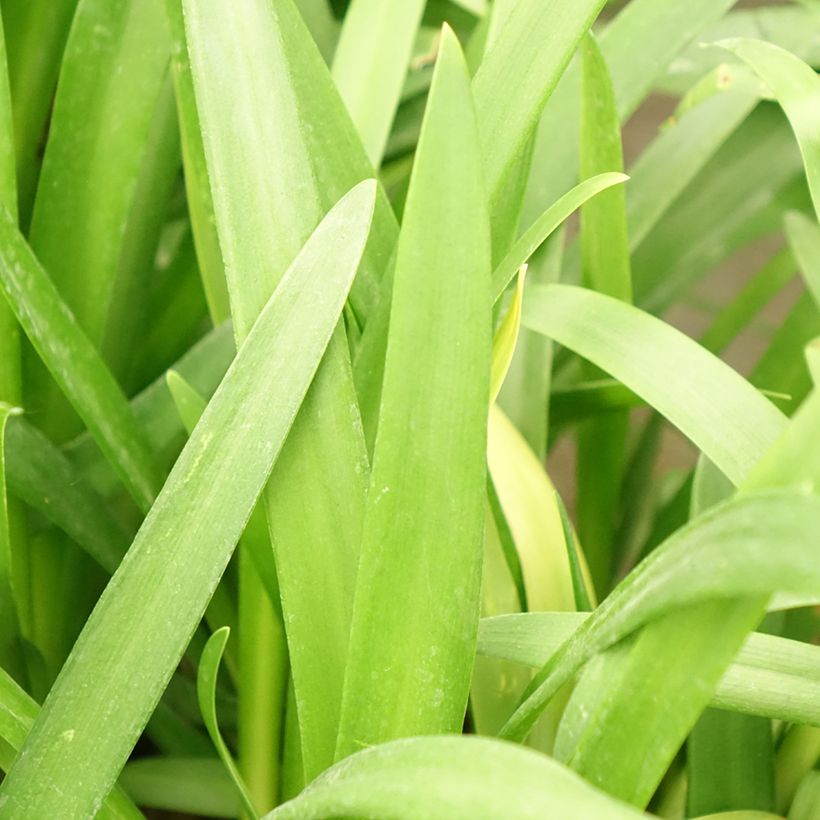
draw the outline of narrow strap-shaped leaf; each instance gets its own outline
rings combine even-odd
[[[164,463],[169,468],[184,440],[184,428],[163,374],[129,402],[131,409],[153,452],[161,454]],[[174,363],[173,367],[204,396],[211,397],[234,357],[236,350],[230,322],[215,328]],[[116,475],[89,433],[85,431],[63,447],[71,462],[84,473],[85,477],[100,494],[107,495],[114,491],[118,485]]]
[[[725,709],[812,725],[820,724],[820,651],[816,646],[760,633],[752,633],[746,640],[737,656],[722,677],[712,698],[712,705]],[[483,618],[479,628],[478,652],[489,657],[507,660],[533,667],[542,667],[560,647],[589,618],[589,613],[556,613],[532,612]]]
[[[8,744],[15,753],[23,744],[40,711],[40,707],[7,673],[4,669],[0,668],[0,738]],[[118,786],[106,799],[98,815],[102,820],[135,820],[144,816]],[[8,769],[4,763],[3,768]]]
[[[581,425],[577,437],[576,481],[578,490],[576,516],[579,538],[589,562],[595,588],[603,593],[608,585],[613,561],[612,550],[617,521],[628,419],[626,413],[615,413]],[[582,281],[586,287],[625,302],[632,302],[632,288],[624,186],[614,186],[584,204],[581,209],[581,233]],[[580,176],[585,178],[597,173],[623,170],[623,160],[620,127],[610,74],[597,42],[589,33],[582,43],[582,94],[580,148]],[[581,368],[587,378],[594,378],[600,374],[596,367],[583,363]]]
[[[506,313],[497,328],[493,338],[490,389],[490,403],[494,403],[503,384],[511,363],[516,347],[520,329],[521,315],[526,274],[526,264],[519,271],[516,287]]]
[[[23,674],[24,665],[23,660],[18,611],[19,603],[14,591],[13,553],[11,546],[5,471],[5,434],[9,415],[21,413],[20,409],[0,402],[0,621],[3,625],[2,634],[0,638],[0,665],[18,675]]]
[[[271,4],[261,0],[243,0],[235,4],[205,4],[184,1],[186,32],[221,249],[225,260],[235,335],[239,343],[304,237],[323,213],[329,193],[345,178],[357,179],[370,166],[326,68],[291,1]],[[302,760],[308,781],[333,762],[338,725],[353,596],[369,468],[345,335],[342,326],[336,331],[275,468],[264,497],[283,609],[299,720]],[[366,316],[369,291],[356,291],[381,276],[380,231],[395,231],[393,216],[385,216],[383,195],[379,194],[373,234],[351,299]],[[237,139],[236,118],[247,124]],[[247,600],[239,609],[250,612],[256,608]],[[266,686],[259,686],[259,698],[267,697]],[[250,728],[259,726],[249,710]],[[320,136],[333,133],[332,144]]]
[[[723,40],[718,44],[749,64],[769,87],[782,106],[794,130],[803,159],[807,178],[816,213],[820,219],[820,80],[814,70],[803,61],[781,48],[760,40]]]
[[[83,477],[72,463],[38,430],[22,418],[13,419],[7,430],[6,445],[6,464],[8,485],[13,494],[49,519],[67,534],[109,573],[113,573],[127,549],[132,535],[112,515],[105,501]]]
[[[234,787],[219,760],[212,757],[184,757],[175,755],[167,757],[142,757],[127,764],[120,778],[121,786],[140,806],[174,812],[211,817],[236,818],[242,808]]]
[[[488,470],[487,479],[487,492],[489,512],[492,517],[498,540],[506,565],[515,587],[518,608],[525,613],[528,609],[526,589],[520,557],[508,522],[503,509],[491,475]]]
[[[638,566],[595,611],[582,627],[539,672],[522,703],[501,732],[504,737],[520,739],[525,737],[544,704],[550,699],[560,685],[595,653],[601,651],[641,626],[683,605],[741,596],[765,600],[777,591],[810,596],[820,595],[820,575],[810,531],[820,523],[820,500],[810,495],[779,491],[750,494],[711,510],[675,534]],[[775,552],[769,548],[774,541],[781,547]]]
[[[690,43],[706,25],[720,19],[735,0],[694,0],[690,2],[670,5],[666,0],[632,0],[606,27],[600,37],[601,48],[612,75],[620,120],[624,122],[651,90],[654,82],[666,69],[678,52]],[[580,65],[571,66],[545,108],[539,122],[528,188],[522,216],[524,225],[529,225],[557,195],[571,185],[577,167],[578,145]],[[559,141],[553,137],[558,132],[564,136]],[[635,42],[641,42],[641,49],[635,50]]]
[[[540,820],[545,817],[607,818],[613,820],[637,819],[645,815],[599,792],[550,758],[532,750],[486,738],[466,736],[417,738],[397,741],[361,752],[338,764],[312,784],[298,797],[267,815],[265,820],[321,820],[344,816],[353,816],[378,820],[413,820],[420,817],[469,817],[478,820]]]
[[[575,536],[566,507],[560,494],[555,491],[556,501],[560,513],[564,542],[567,553],[572,582],[575,607],[579,612],[591,611],[594,607],[590,599],[578,554],[578,549]]]
[[[101,342],[123,234],[140,165],[166,72],[170,46],[162,0],[112,0],[82,0],[67,44],[32,221],[30,238],[32,246],[91,340]],[[100,26],[109,33],[105,39],[99,40]],[[103,129],[109,138],[98,140]]]
[[[462,723],[468,695],[478,617],[484,512],[485,463],[491,346],[489,225],[481,176],[480,151],[466,66],[454,34],[445,26],[410,185],[398,249],[382,399],[362,540],[337,753],[341,758],[365,746],[404,736],[458,730]]]
[[[44,128],[50,114],[54,91],[66,41],[78,0],[67,0],[55,3],[50,0],[32,0],[26,3],[4,2],[2,12],[7,43],[10,81],[14,121],[14,138],[13,142],[20,203],[21,226],[28,228],[41,160],[39,155]]]
[[[223,627],[212,634],[203,650],[197,674],[197,696],[203,720],[219,757],[235,788],[249,817],[256,819],[258,815],[247,789],[219,729],[216,707],[216,690],[219,667],[230,633],[229,627]]]
[[[500,227],[511,217],[497,209],[504,203],[503,190],[508,176],[521,160],[525,145],[534,132],[541,110],[558,82],[583,34],[587,31],[603,5],[603,0],[523,0],[517,4],[481,64],[473,83],[479,129],[482,141],[485,173],[494,226],[494,236],[507,235],[510,229]],[[506,253],[506,247],[493,248],[496,255]],[[518,213],[517,203],[512,213]]]
[[[515,243],[493,273],[492,280],[492,289],[495,299],[499,298],[521,267],[558,227],[578,208],[601,191],[629,179],[626,175],[614,172],[599,175],[583,181],[566,193],[545,211],[538,218]]]
[[[18,231],[7,211],[0,214],[0,284],[22,327],[42,359],[75,408],[138,505],[145,511],[150,507],[161,483],[153,458],[132,415],[125,396],[93,345]]]
[[[529,610],[573,610],[574,604],[570,566],[564,543],[559,509],[555,497],[555,490],[542,464],[517,429],[498,406],[494,405],[490,410],[487,449],[487,463],[521,560]]]
[[[784,226],[788,242],[803,278],[816,306],[820,309],[820,229],[816,221],[799,212],[790,212],[784,218]]]
[[[635,308],[606,296],[573,286],[552,285],[531,288],[524,306],[524,323],[572,349],[611,374],[642,397],[677,426],[736,484],[740,483],[785,427],[785,417],[738,374],[671,326]],[[676,379],[667,378],[671,367],[676,373]]]
[[[152,162],[151,153],[178,150],[174,117],[166,118],[172,135],[156,132],[155,121],[166,84],[170,43],[162,0],[84,0],[79,3],[66,46],[29,235],[33,250],[84,330],[120,376],[124,357],[131,350],[123,343],[139,320],[143,268],[152,262],[156,231],[144,230],[143,221],[158,223],[162,217],[164,184],[156,191],[147,191],[142,175],[144,161]],[[31,369],[29,406],[38,411],[41,427],[51,435],[63,439],[76,431],[76,420],[45,371]],[[147,192],[150,207],[140,208],[138,203]],[[170,168],[171,182],[177,169]]]
[[[239,0],[229,3],[204,3],[183,0],[187,44],[214,201],[236,334],[242,338],[267,300],[273,286],[320,219],[343,193],[361,180],[372,176],[372,167],[327,68],[292,0]],[[386,197],[379,193],[373,233],[351,298],[358,318],[363,325],[378,296],[379,283],[396,239],[397,226]],[[278,248],[277,257],[257,257],[254,269],[249,269],[238,248],[224,240],[229,231],[238,236],[268,237],[269,246]],[[231,102],[230,116],[222,116],[226,100]]]
[[[301,252],[259,318],[176,465],[126,557],[92,613],[17,760],[0,788],[0,805],[6,813],[34,816],[73,816],[91,814],[99,807],[131,750],[172,673],[224,569],[285,438],[338,319],[364,247],[372,213],[374,182],[360,184],[328,215]],[[81,684],[93,676],[94,690]]]
[[[355,0],[348,7],[334,54],[332,70],[333,78],[356,126],[371,162],[377,168],[380,164],[407,71],[413,44],[425,5],[424,0]]]
[[[173,82],[179,121],[187,200],[200,274],[212,320],[216,326],[230,317],[230,309],[224,268],[216,231],[213,200],[208,176],[188,54],[186,49],[184,25],[180,0],[165,0],[171,40]]]

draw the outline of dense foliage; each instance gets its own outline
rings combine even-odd
[[[820,398],[820,80],[820,5],[814,0],[748,7],[726,0],[31,0],[0,0],[0,818],[135,818],[152,809],[223,818],[547,818],[820,817]],[[627,122],[638,111],[650,136],[636,143]],[[684,455],[669,462],[668,441],[687,441]]]

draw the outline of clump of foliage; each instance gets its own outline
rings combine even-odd
[[[0,0],[0,551],[0,818],[133,818],[150,809],[216,817],[545,818],[820,817],[820,397],[812,388],[820,373],[820,77],[820,7],[810,0],[746,9],[721,0],[519,0]],[[696,340],[669,324],[670,311],[709,291],[709,275],[738,253],[747,280],[733,297],[701,306],[707,327]],[[625,171],[622,126],[654,91],[676,108]],[[572,440],[576,454],[571,515],[543,466],[554,445]],[[658,459],[669,428],[690,442],[696,466],[669,470]],[[751,334],[765,350],[745,377],[719,357]],[[801,291],[776,328],[758,320],[765,306]]]

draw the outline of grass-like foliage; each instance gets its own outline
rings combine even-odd
[[[715,0],[0,0],[0,820],[183,817],[409,820],[555,818],[820,818],[820,392],[820,2],[807,0],[747,4]]]

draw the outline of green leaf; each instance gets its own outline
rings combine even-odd
[[[207,407],[207,402],[196,389],[191,386],[176,370],[171,369],[166,374],[166,380],[168,388],[187,432],[190,435]]]
[[[687,436],[736,484],[744,478],[784,428],[785,417],[733,370],[671,326],[635,308],[606,296],[573,286],[552,285],[531,288],[524,309],[524,324],[544,333],[610,373],[664,415]],[[675,368],[676,379],[668,379],[670,368]]]
[[[239,815],[240,805],[233,785],[225,772],[221,762],[214,758],[186,758],[175,756],[141,758],[128,764],[123,771],[120,781],[123,788],[140,806],[209,817],[235,818]]]
[[[613,172],[600,174],[585,180],[567,192],[544,212],[516,242],[496,268],[492,276],[492,291],[496,299],[500,297],[519,270],[535,252],[574,211],[597,194],[616,184],[626,181],[629,177],[620,173]]]
[[[612,562],[613,537],[616,530],[621,480],[624,467],[628,415],[620,413],[586,423],[579,428],[577,439],[576,483],[578,489],[576,511],[579,538],[589,559],[594,587],[602,594],[609,585]],[[581,207],[581,223],[582,281],[586,287],[627,302],[631,301],[632,291],[624,188],[619,186],[608,189]],[[611,78],[595,38],[589,33],[582,44],[582,86],[580,176],[587,177],[599,172],[623,170],[623,157],[620,129]],[[591,379],[598,375],[597,368],[582,364],[582,372]]]
[[[135,743],[202,614],[276,458],[339,317],[366,240],[372,212],[374,183],[367,182],[354,189],[326,218],[294,262],[253,329],[184,450],[127,555],[91,615],[16,762],[0,789],[0,805],[7,811],[46,816],[91,814],[99,806]],[[93,689],[81,685],[91,677],[96,682]],[[235,424],[240,409],[246,424]],[[135,684],[123,689],[122,680]],[[270,395],[279,397],[271,407]]]
[[[539,712],[559,687],[591,657],[651,621],[678,608],[697,603],[740,596],[765,600],[777,591],[812,597],[820,594],[820,575],[813,565],[810,530],[820,522],[820,499],[804,494],[783,491],[752,493],[711,510],[671,537],[638,566],[595,611],[580,629],[542,669],[502,733],[505,738],[524,738]],[[779,543],[778,551],[769,549],[772,542]]]
[[[49,519],[67,534],[110,574],[114,572],[127,549],[133,534],[124,528],[114,517],[104,499],[94,490],[62,452],[34,427],[21,418],[12,420],[7,429],[6,440],[6,465],[8,486],[12,493]]]
[[[397,107],[416,35],[425,5],[425,0],[354,0],[346,12],[333,59],[332,74],[337,87],[361,136],[363,144],[374,167],[379,167]]]
[[[15,574],[13,570],[13,555],[9,527],[9,518],[6,488],[5,451],[5,439],[7,423],[10,416],[22,412],[19,408],[0,402],[0,622],[4,625],[0,642],[0,666],[22,677],[24,668],[20,630],[19,602],[15,593]]]
[[[85,332],[120,376],[124,356],[132,351],[125,341],[138,328],[144,267],[151,263],[156,247],[144,222],[155,222],[154,239],[176,169],[174,159],[178,150],[175,117],[167,117],[170,135],[164,127],[156,128],[155,117],[173,109],[166,81],[170,45],[162,0],[87,0],[78,6],[65,49],[29,236],[33,250]],[[44,431],[62,438],[77,430],[69,412],[43,371],[32,371],[32,391]],[[171,168],[162,172],[169,179],[154,190],[151,172],[156,153],[172,152]],[[140,179],[146,169],[149,177]]]
[[[370,173],[367,158],[325,66],[291,0],[273,4],[260,0],[208,5],[184,1],[187,41],[231,304],[235,335],[239,343],[303,240],[329,204],[328,195],[346,179],[356,180]],[[299,719],[302,759],[307,781],[333,763],[368,476],[367,456],[345,335],[338,327],[273,472],[264,497],[281,597]],[[350,296],[359,318],[365,319],[376,298],[379,280],[395,235],[394,217],[382,193],[377,194],[374,227]],[[254,610],[251,600],[239,609]],[[251,709],[249,730],[256,726]],[[267,696],[263,685],[258,696]]]
[[[611,820],[638,818],[644,815],[597,791],[546,756],[534,751],[494,740],[468,736],[418,738],[397,741],[361,752],[338,764],[318,779],[299,796],[267,815],[265,820],[313,819],[352,816],[382,820],[413,820],[420,817],[468,816],[477,820],[505,820],[512,817],[522,820],[549,817],[605,817]]]
[[[811,67],[782,48],[760,40],[744,39],[723,40],[717,44],[733,53],[748,64],[769,87],[783,108],[795,133],[804,162],[806,175],[816,213],[820,219],[820,79]]]
[[[587,31],[603,5],[603,0],[524,0],[518,3],[480,66],[473,83],[477,119],[482,141],[486,184],[490,198],[494,241],[510,234],[511,214],[503,212],[505,186],[521,161],[526,144],[534,132],[540,113],[566,67],[583,34]],[[493,253],[500,258],[508,249],[503,246],[493,248]],[[518,215],[517,202],[511,215]]]
[[[559,508],[556,502],[555,490],[543,466],[515,427],[496,404],[490,410],[488,430],[487,463],[521,560],[529,610],[573,610],[574,600],[570,568],[564,541]]]
[[[151,453],[132,415],[125,396],[93,345],[18,231],[7,211],[0,214],[0,285],[26,334],[60,386],[90,430],[101,449],[140,508],[146,512],[162,483]]]
[[[735,0],[693,0],[687,3],[671,4],[664,0],[632,0],[606,27],[599,38],[602,52],[611,73],[621,122],[625,122],[651,90],[654,83],[681,50],[694,40],[705,26],[719,19],[733,4]],[[538,128],[523,215],[523,224],[529,225],[558,192],[572,184],[579,150],[578,129],[580,105],[580,65],[575,64],[569,69],[544,110]],[[641,49],[635,50],[635,42],[641,42]],[[555,139],[556,134],[562,134],[560,141]]]
[[[216,231],[213,200],[209,181],[188,53],[187,54],[181,0],[166,0],[165,4],[172,43],[172,72],[179,123],[183,165],[185,174],[186,196],[201,278],[211,317],[216,326],[230,317],[230,310],[224,268]]]
[[[707,330],[699,339],[699,343],[708,350],[716,354],[721,353],[738,334],[793,277],[795,273],[795,263],[791,252],[787,249],[783,249],[772,257],[746,284],[734,300],[727,303],[715,317]]]
[[[520,329],[521,316],[525,278],[527,269],[525,263],[519,271],[516,287],[511,301],[504,316],[496,330],[493,338],[490,385],[490,404],[494,403],[503,384],[511,363],[515,351]]]
[[[799,269],[816,306],[820,309],[820,229],[816,221],[799,212],[790,212],[784,216],[784,226],[789,246]]]
[[[480,153],[466,66],[454,34],[445,27],[409,189],[397,256],[381,409],[363,531],[337,752],[342,757],[367,745],[403,736],[460,730],[467,701],[478,618],[484,517],[485,463],[491,346],[490,255],[489,224],[481,181]]]
[[[292,0],[270,3],[265,0],[240,0],[227,4],[204,4],[182,0],[197,109],[201,126],[237,337],[242,338],[267,300],[276,281],[322,217],[339,198],[356,183],[373,175],[373,170],[327,68]],[[379,283],[396,239],[396,221],[383,193],[378,195],[373,231],[351,298],[357,318],[363,324],[378,297]],[[248,236],[279,250],[276,256],[254,257],[254,268],[247,267],[242,243],[226,241],[229,235]]]
[[[558,508],[560,512],[564,541],[569,563],[573,589],[575,608],[580,611],[589,611],[595,608],[590,598],[579,557],[576,539],[569,516],[560,494],[556,491],[555,495]]]
[[[774,808],[774,773],[772,765],[772,727],[770,721],[709,709],[700,718],[687,743],[687,764],[689,771],[687,805],[690,816],[699,816],[714,811],[725,811],[729,809],[756,809],[762,811]]]
[[[229,776],[240,798],[245,811],[254,820],[258,815],[247,789],[219,729],[216,707],[216,690],[219,667],[231,630],[226,626],[214,632],[209,639],[202,653],[197,674],[197,695],[202,718],[219,757]]]
[[[20,202],[21,226],[28,227],[41,161],[41,140],[49,116],[65,44],[78,0],[66,0],[56,3],[51,0],[34,0],[24,3],[2,0],[3,25],[5,32],[14,122],[14,158]]]
[[[758,102],[758,96],[729,89],[725,88],[676,119],[655,138],[630,167],[632,181],[627,192],[627,210],[630,244],[633,250],[637,247],[706,164],[746,118]]]
[[[10,677],[6,671],[0,668],[0,738],[7,743],[12,752],[17,752],[23,744],[40,711],[39,705]],[[144,817],[118,786],[106,799],[98,815],[101,820],[133,820]],[[7,772],[11,761],[1,760],[0,767]]]
[[[659,314],[684,295],[697,280],[737,250],[755,239],[780,230],[784,209],[810,207],[800,158],[787,122],[776,107],[763,105],[754,110],[717,151],[636,250],[632,258],[633,284],[636,304]]]
[[[812,645],[760,633],[752,633],[747,638],[733,662],[724,673],[712,697],[711,705],[723,709],[800,723],[817,725],[820,721],[818,693],[820,689],[820,650]],[[481,619],[477,652],[484,656],[506,660],[533,667],[542,667],[580,627],[589,617],[588,613],[529,612]]]

